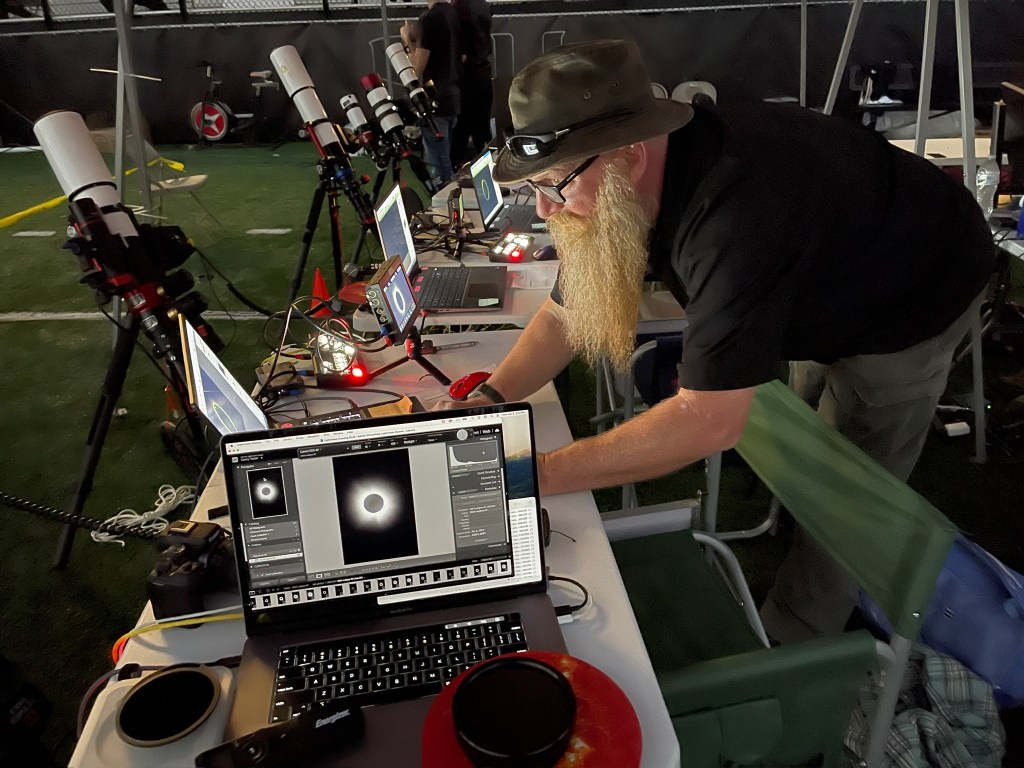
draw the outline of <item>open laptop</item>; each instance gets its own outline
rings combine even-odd
[[[493,161],[491,152],[487,150],[470,165],[470,175],[476,198],[483,230],[494,232],[531,232],[537,229],[546,229],[546,224],[536,213],[536,208],[534,204],[525,205],[505,203],[500,186],[494,179],[492,173]]]
[[[305,424],[333,423],[339,421],[364,419],[378,414],[370,407],[349,409],[298,419],[292,419],[281,416],[268,417],[227,368],[192,325],[180,314],[179,326],[189,400],[206,421],[222,436],[238,432],[267,429],[272,426],[287,427]],[[410,402],[414,409],[419,403]]]
[[[385,258],[400,256],[420,308],[430,312],[497,311],[504,306],[508,270],[504,266],[444,267],[421,268],[418,263],[413,241],[399,185],[395,185],[375,210],[379,234]]]
[[[360,705],[366,720],[365,740],[317,764],[356,767],[418,766],[421,725],[434,695],[463,669],[483,659],[528,648],[565,652],[565,644],[546,587],[531,410],[528,404],[518,403],[265,432],[225,435],[221,445],[247,637],[239,669],[227,736],[232,739],[323,706]]]

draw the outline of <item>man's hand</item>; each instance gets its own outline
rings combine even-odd
[[[407,19],[400,29],[400,35],[403,42],[406,46],[412,48],[416,46],[417,42],[417,33],[415,25]]]

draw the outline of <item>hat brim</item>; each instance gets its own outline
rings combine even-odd
[[[690,105],[658,98],[652,108],[631,114],[617,115],[608,119],[570,132],[560,139],[554,152],[548,156],[526,159],[519,158],[505,146],[501,147],[496,155],[493,176],[496,181],[503,183],[515,182],[540,175],[544,170],[560,165],[578,161],[631,144],[645,141],[659,135],[667,134],[687,124],[693,117],[693,109]]]

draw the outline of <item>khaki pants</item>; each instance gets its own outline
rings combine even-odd
[[[803,400],[816,407],[822,418],[898,478],[906,482],[921,453],[937,405],[945,389],[955,348],[970,328],[971,317],[979,311],[979,301],[939,335],[898,353],[857,356],[843,359],[829,366],[807,361],[791,363],[791,387]],[[798,526],[794,542],[760,611],[767,633],[783,643],[842,632],[858,597],[858,583]]]

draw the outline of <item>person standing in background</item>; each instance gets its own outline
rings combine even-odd
[[[462,78],[460,82],[461,107],[452,140],[452,163],[455,168],[471,160],[482,152],[492,138],[490,120],[493,95],[492,73],[492,62],[491,13],[486,0],[453,0],[452,4],[459,22],[458,32],[460,48],[462,55]],[[474,149],[468,149],[470,140]]]
[[[451,137],[460,107],[459,81],[461,68],[457,34],[458,22],[449,0],[429,0],[427,11],[420,16],[416,25],[407,20],[399,32],[409,52],[410,60],[421,83],[433,82],[437,103],[434,121],[441,136],[437,138],[426,121],[421,121],[424,158],[431,174],[431,182],[435,191],[448,182],[454,174],[451,162]]]

